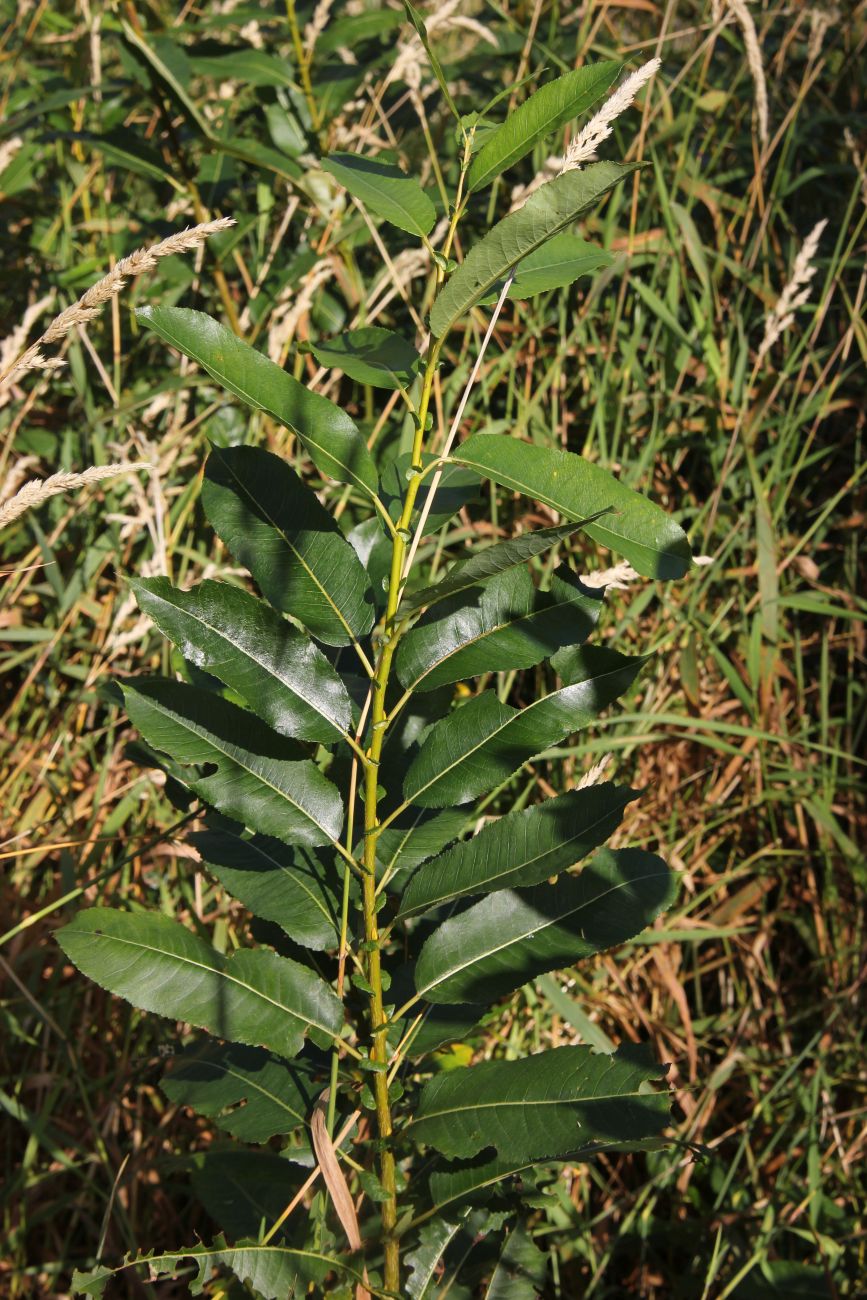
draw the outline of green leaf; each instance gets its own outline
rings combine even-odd
[[[515,270],[513,282],[506,296],[513,300],[523,300],[541,293],[571,285],[578,278],[610,265],[614,260],[609,253],[568,232],[564,232],[550,239],[538,250],[521,261]],[[503,285],[500,284],[483,300],[483,304],[494,303]]]
[[[675,878],[660,857],[640,850],[627,849],[616,851],[603,850],[576,875],[561,876],[553,885],[545,883],[523,891],[504,890],[491,895],[439,926],[423,945],[415,970],[416,992],[433,1003],[490,1002],[542,974],[565,967],[636,936],[670,904],[675,892]]]
[[[251,347],[223,325],[206,314],[189,309],[144,307],[137,310],[137,318],[173,347],[203,367],[218,383],[256,410],[264,410],[298,436],[319,471],[341,483],[350,483],[369,496],[377,491],[378,480],[375,466],[362,436],[350,417],[325,397],[312,392],[264,354]]]
[[[331,154],[321,164],[322,168],[337,179],[353,197],[363,202],[371,212],[410,234],[422,238],[428,235],[437,217],[434,204],[416,181],[406,175],[397,167],[378,160],[347,152]]]
[[[669,1105],[667,1093],[651,1091],[649,1084],[665,1073],[644,1050],[630,1047],[609,1055],[595,1054],[585,1046],[573,1046],[544,1051],[519,1060],[482,1062],[437,1076],[424,1086],[416,1111],[406,1130],[416,1142],[426,1144],[451,1157],[469,1157],[491,1147],[504,1159],[521,1160],[563,1157],[576,1147],[611,1141],[628,1142],[657,1135],[667,1122]]]
[[[213,78],[218,82],[235,81],[250,87],[266,86],[291,88],[296,82],[294,67],[280,57],[262,50],[247,48],[232,49],[230,53],[215,55],[195,55],[190,58],[191,67],[197,75]]]
[[[408,810],[382,831],[377,838],[377,860],[380,868],[405,872],[438,853],[464,830],[472,812],[466,809],[447,809],[437,812],[419,808],[413,808]]]
[[[222,539],[240,562],[247,567],[271,604],[304,624],[316,638],[331,645],[344,646],[369,633],[375,617],[368,577],[360,560],[327,511],[286,462],[264,450],[251,447],[214,448],[207,463],[202,491],[204,511]]]
[[[563,174],[543,185],[529,197],[521,208],[505,217],[474,246],[436,299],[430,315],[430,327],[436,337],[443,337],[466,312],[488,294],[518,263],[576,220],[580,214],[596,204],[604,195],[641,165],[601,162]]]
[[[435,493],[425,530],[430,536],[470,502],[478,501],[481,496],[481,481],[478,476],[460,466],[448,464],[442,466],[442,474]],[[380,495],[395,525],[401,514],[407,483],[413,460],[411,451],[399,454],[382,469]],[[420,483],[416,499],[416,507],[420,510],[426,506],[432,475],[428,474]],[[422,453],[421,462],[425,468],[437,458],[430,453]]]
[[[432,48],[424,19],[421,13],[407,0],[403,0],[405,11],[417,34],[428,57],[433,71],[441,90],[446,103],[455,118],[460,122],[460,115],[455,104],[441,64]]]
[[[430,1300],[434,1294],[432,1287],[439,1263],[449,1245],[461,1228],[460,1216],[456,1216],[458,1221],[450,1223],[440,1219],[429,1220],[421,1227],[418,1245],[404,1257],[410,1269],[405,1286],[407,1296],[412,1300]]]
[[[483,147],[474,159],[467,176],[467,188],[470,192],[488,185],[499,175],[531,152],[535,144],[588,109],[604,95],[617,76],[622,65],[615,61],[603,61],[569,72],[541,87],[510,113],[506,120],[487,138]]]
[[[337,947],[339,942],[338,918],[339,904],[324,867],[315,854],[296,845],[288,845],[262,834],[246,840],[236,831],[222,827],[190,835],[190,841],[200,853],[209,870],[231,894],[255,915],[279,925],[294,942],[317,951]]]
[[[547,1270],[547,1256],[537,1248],[526,1226],[518,1222],[507,1238],[493,1275],[485,1292],[485,1300],[538,1300],[543,1291]]]
[[[233,1044],[203,1042],[187,1048],[175,1058],[159,1085],[172,1104],[187,1107],[213,1120],[222,1129],[241,1141],[262,1144],[275,1135],[287,1135],[307,1122],[315,1104],[317,1091],[321,1091],[308,1068],[301,1063],[290,1064],[260,1049]]]
[[[245,1242],[231,1247],[219,1239],[214,1245],[183,1248],[176,1251],[133,1257],[114,1269],[100,1265],[87,1274],[75,1271],[72,1282],[73,1294],[102,1297],[108,1281],[126,1269],[146,1267],[150,1276],[177,1275],[189,1261],[195,1266],[196,1276],[188,1281],[191,1296],[199,1296],[217,1269],[229,1269],[243,1282],[247,1282],[262,1300],[282,1300],[305,1292],[307,1282],[320,1282],[335,1268],[362,1285],[363,1278],[341,1260],[318,1251],[294,1248],[273,1242],[266,1245]]]
[[[214,675],[239,694],[262,719],[283,735],[327,744],[343,736],[351,724],[351,702],[342,681],[322,652],[267,605],[237,587],[206,580],[188,593],[172,586],[165,577],[131,581],[138,603],[190,663]]]
[[[306,968],[267,949],[240,950],[228,959],[178,922],[158,913],[126,913],[108,908],[93,908],[80,913],[58,933],[58,941],[69,959],[89,978],[135,1006],[173,1020],[182,1020],[228,1040],[267,1048],[290,1059],[301,1050],[306,1032],[313,1030],[318,1038],[339,1039],[343,1020],[343,1006],[323,979]]]
[[[121,684],[130,719],[148,743],[189,768],[184,778],[191,789],[210,805],[251,829],[297,845],[314,847],[338,840],[344,819],[341,795],[295,743],[277,735],[247,711],[212,693],[180,682],[138,678]]]
[[[280,1156],[269,1152],[238,1149],[201,1152],[195,1155],[191,1181],[194,1193],[220,1229],[232,1239],[257,1238],[275,1222],[298,1191],[307,1173]]]
[[[409,389],[416,377],[421,359],[414,346],[399,335],[387,329],[373,326],[345,332],[334,339],[310,347],[314,356],[322,367],[341,369],[347,375],[358,382],[390,390]]]
[[[404,890],[397,919],[401,919],[465,896],[537,884],[575,865],[591,851],[604,843],[620,824],[626,805],[638,796],[631,788],[607,782],[570,792],[531,807],[510,813],[483,828],[474,838],[457,844],[417,868]]]
[[[445,807],[462,804],[491,790],[508,779],[525,762],[586,725],[630,686],[645,660],[641,657],[628,657],[600,647],[586,647],[580,653],[585,667],[584,678],[519,710],[500,702],[494,692],[483,692],[434,725],[408,771],[404,783],[404,800],[425,807]]]
[[[473,435],[452,454],[452,459],[571,518],[582,519],[603,500],[609,511],[602,519],[584,525],[585,532],[599,542],[624,556],[640,574],[665,580],[682,577],[691,566],[691,552],[684,532],[663,509],[616,479],[603,468],[572,453],[533,445],[505,435]]]
[[[596,624],[602,599],[601,591],[584,587],[565,564],[555,571],[549,592],[539,592],[525,568],[514,568],[493,579],[480,593],[477,604],[460,603],[457,599],[428,612],[402,639],[394,666],[405,688],[423,692],[487,672],[516,670],[533,666],[565,646],[584,640]]]
[[[549,549],[581,528],[587,528],[587,519],[581,521],[526,533],[469,553],[466,558],[457,560],[438,583],[411,594],[402,602],[401,609],[404,614],[456,595],[498,574],[523,563]],[[591,518],[599,517],[592,513]]]

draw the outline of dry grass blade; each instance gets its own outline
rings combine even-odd
[[[26,483],[0,507],[0,529],[4,528],[25,512],[43,503],[54,496],[125,474],[152,468],[148,462],[140,462],[136,464],[120,463],[92,467],[80,473],[70,472],[59,472],[45,479],[32,479]]]
[[[327,1130],[325,1115],[330,1089],[326,1089],[321,1095],[313,1112],[310,1125],[312,1142],[322,1175],[338,1217],[344,1229],[351,1249],[356,1252],[363,1246],[356,1211],[348,1185],[335,1153],[335,1148]],[[369,1291],[359,1284],[356,1290],[356,1300],[369,1300]]]

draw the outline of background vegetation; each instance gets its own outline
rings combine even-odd
[[[593,457],[667,505],[711,562],[665,590],[639,580],[612,595],[603,629],[625,650],[660,652],[629,697],[571,758],[575,777],[606,753],[617,776],[645,789],[628,813],[621,838],[652,849],[662,843],[683,877],[678,905],[657,925],[652,944],[527,987],[488,1018],[484,1037],[443,1051],[441,1063],[571,1042],[649,1041],[671,1068],[678,1144],[657,1155],[600,1160],[550,1181],[533,1232],[552,1257],[550,1296],[739,1297],[864,1294],[863,939],[864,603],[857,564],[864,523],[867,185],[863,6],[809,8],[772,1],[752,13],[762,63],[749,66],[743,4],[644,0],[594,7],[539,0],[448,2],[428,10],[432,37],[463,112],[511,86],[495,117],[551,75],[594,57],[664,60],[640,107],[619,119],[610,157],[643,157],[653,165],[591,218],[590,234],[616,254],[613,266],[569,289],[505,307],[463,427],[516,432]],[[2,351],[8,360],[43,323],[122,256],[194,221],[231,214],[238,224],[191,258],[168,258],[62,346],[64,370],[27,376],[0,406],[0,500],[28,478],[125,459],[150,461],[151,472],[112,480],[80,498],[59,495],[2,533],[2,885],[0,1101],[3,1110],[1,1292],[12,1297],[65,1295],[72,1267],[144,1245],[171,1247],[214,1232],[208,1188],[196,1180],[196,1156],[216,1139],[209,1123],[170,1106],[157,1086],[169,1030],[75,976],[51,938],[72,903],[120,900],[160,907],[230,947],[249,922],[176,844],[172,785],[146,769],[110,683],[112,677],[170,666],[160,635],[138,614],[124,584],[131,574],[169,574],[176,583],[230,571],[196,502],[206,446],[249,440],[294,457],[287,431],[233,403],[136,325],[133,305],[175,303],[211,311],[322,391],[340,394],[381,451],[398,455],[404,434],[396,400],[378,408],[369,391],[317,366],[304,345],[355,321],[413,329],[406,288],[432,284],[431,264],[368,220],[324,173],[305,179],[297,158],[336,146],[400,159],[435,195],[455,165],[455,135],[429,67],[397,8],[372,0],[303,11],[261,4],[6,3],[0,49],[0,217],[3,227]],[[811,301],[759,363],[763,327],[808,232],[825,217]],[[486,321],[481,312],[452,342],[435,399],[438,421],[461,390]],[[427,552],[432,565],[481,527],[470,502]],[[547,160],[540,150],[490,200],[498,215]],[[545,760],[521,772],[521,797],[551,792]],[[533,672],[498,683],[516,704],[533,695]],[[584,572],[605,562],[579,534],[571,559]],[[507,527],[552,522],[516,499]],[[768,96],[768,139],[762,142],[760,73]],[[181,1282],[159,1284],[160,1296],[188,1294]],[[487,223],[487,197],[465,220]]]

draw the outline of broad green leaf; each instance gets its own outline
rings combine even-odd
[[[395,664],[397,674],[405,688],[423,692],[487,672],[516,670],[533,666],[562,648],[585,640],[595,625],[601,605],[601,591],[584,587],[565,564],[554,573],[549,592],[538,591],[525,568],[514,568],[491,580],[482,590],[477,602],[466,603],[463,596],[429,611],[402,639]]]
[[[630,686],[645,660],[640,657],[628,657],[601,647],[585,647],[581,652],[585,670],[584,679],[538,700],[520,711],[500,702],[494,692],[483,692],[433,726],[408,771],[404,783],[404,800],[425,807],[447,807],[469,802],[504,782],[525,762],[585,726]]]
[[[342,48],[356,50],[358,46],[375,38],[384,36],[401,25],[403,16],[400,12],[389,10],[375,10],[332,18],[325,30],[318,35],[316,41],[316,52],[332,52]]]
[[[186,1049],[174,1059],[169,1070],[160,1081],[161,1089],[172,1104],[187,1107],[213,1120],[219,1127],[240,1141],[261,1144],[276,1135],[287,1135],[307,1122],[321,1089],[307,1067],[302,1062],[288,1063],[260,1049],[233,1044],[203,1042]]]
[[[122,684],[129,718],[147,742],[189,769],[185,774],[186,784],[208,804],[251,829],[297,845],[312,847],[338,841],[344,816],[340,793],[295,743],[274,733],[250,713],[215,694],[180,682],[155,679],[137,679]]]
[[[541,293],[571,285],[575,280],[611,264],[614,260],[609,253],[568,232],[564,232],[550,239],[539,249],[518,263],[507,297],[513,300],[523,300]],[[484,305],[496,301],[502,287],[501,283],[483,301]]]
[[[340,738],[351,725],[351,703],[342,681],[322,652],[267,604],[238,588],[208,580],[187,592],[174,587],[164,577],[132,581],[131,585],[140,606],[192,664],[214,675],[239,694],[262,719],[283,735],[327,744]]]
[[[410,1270],[405,1283],[406,1295],[412,1300],[432,1300],[435,1293],[435,1277],[443,1254],[460,1229],[462,1215],[457,1215],[455,1222],[449,1223],[442,1219],[429,1220],[421,1226],[418,1245],[405,1255],[405,1262]]]
[[[95,982],[139,1008],[175,1020],[185,1021],[227,1040],[265,1047],[290,1059],[301,1050],[306,1032],[313,1031],[318,1040],[339,1038],[343,1020],[342,1005],[325,981],[308,969],[267,949],[244,949],[227,958],[175,920],[155,912],[128,913],[109,908],[93,908],[80,913],[57,934],[62,949],[79,970]]]
[[[217,382],[255,410],[264,410],[298,436],[319,471],[341,483],[350,483],[369,495],[376,492],[379,477],[362,435],[348,415],[324,396],[312,392],[273,361],[237,337],[233,332],[207,314],[189,309],[144,307],[137,310],[138,319],[173,347],[203,367]]]
[[[374,621],[374,606],[367,575],[357,555],[327,511],[286,462],[263,449],[249,447],[214,448],[206,466],[201,498],[208,518],[233,554],[251,573],[271,604],[301,622],[317,639],[340,647],[369,632]]]
[[[454,596],[498,574],[523,563],[547,550],[580,529],[587,528],[587,519],[581,521],[526,533],[478,550],[471,551],[466,558],[457,560],[439,582],[416,593],[410,593],[402,603],[401,610],[405,614]]]
[[[619,72],[621,65],[615,61],[603,61],[569,72],[541,87],[510,113],[506,119],[489,137],[474,159],[467,176],[467,189],[473,191],[488,185],[499,175],[528,154],[538,142],[588,109],[608,90]]]
[[[194,834],[189,837],[211,872],[230,894],[257,916],[279,925],[295,943],[316,950],[337,947],[339,942],[338,918],[339,904],[323,865],[314,853],[297,845],[289,845],[263,834],[246,839],[226,826]]]
[[[257,1239],[276,1221],[297,1192],[308,1172],[269,1151],[227,1150],[196,1152],[191,1180],[194,1193],[220,1229],[232,1240]]]
[[[387,329],[372,326],[346,332],[332,340],[310,346],[314,357],[324,367],[342,369],[346,375],[358,382],[390,390],[408,389],[415,380],[421,358],[413,345],[399,335]]]
[[[435,337],[443,337],[466,312],[488,294],[524,258],[542,246],[546,240],[564,230],[622,180],[641,165],[599,162],[578,170],[567,172],[542,186],[528,198],[522,207],[504,218],[474,245],[461,265],[450,278],[436,300],[430,315],[430,327]]]
[[[230,80],[252,87],[262,86],[291,88],[297,82],[293,65],[274,54],[248,47],[233,50],[227,54],[209,55],[195,55],[190,58],[191,67],[199,75],[213,78],[220,83]]]
[[[424,943],[416,966],[415,977],[418,994],[435,1003],[490,1002],[544,973],[562,968],[626,941],[641,932],[672,902],[676,880],[660,857],[640,850],[625,849],[617,851],[603,850],[575,875],[563,875],[553,884],[545,883],[526,890],[496,892],[441,925]]]
[[[584,525],[584,530],[595,540],[624,556],[640,574],[665,580],[682,577],[691,566],[691,552],[683,529],[660,507],[613,477],[607,470],[572,453],[533,445],[505,435],[472,435],[453,454],[452,459],[573,519],[583,519],[603,501],[610,511],[600,519]]]
[[[381,832],[377,839],[377,860],[381,869],[405,872],[438,853],[464,830],[472,814],[468,809],[446,809],[436,812],[419,808],[410,808]]]
[[[403,892],[397,920],[466,896],[537,884],[573,866],[609,838],[620,824],[626,805],[638,795],[628,787],[607,782],[575,790],[525,809],[512,812],[487,825],[474,838],[457,844],[417,868]]]
[[[460,466],[447,464],[442,467],[442,474],[435,493],[425,532],[430,535],[436,532],[468,503],[478,501],[481,496],[481,481],[478,476]],[[401,513],[412,462],[411,451],[398,454],[381,472],[380,495],[393,521],[397,523]],[[420,483],[416,499],[416,507],[420,510],[426,506],[432,477],[429,473]],[[430,453],[422,453],[421,462],[425,468],[436,458]]]
[[[434,204],[416,181],[406,175],[397,167],[378,160],[347,152],[331,154],[321,164],[322,168],[337,179],[353,197],[361,200],[371,212],[410,234],[422,238],[428,235],[437,217]]]
[[[410,1059],[426,1057],[436,1050],[455,1043],[464,1044],[484,1013],[478,1006],[466,1005],[425,1005],[421,1019],[418,1024],[418,1007],[413,1007],[404,1018],[390,1023],[388,1037],[389,1046],[393,1050],[403,1043],[402,1053]],[[395,997],[399,991],[396,987],[390,996]],[[410,993],[411,989],[408,985],[406,992]]]
[[[220,1239],[211,1246],[199,1245],[159,1254],[142,1255],[128,1259],[116,1268],[99,1266],[87,1273],[75,1271],[72,1282],[73,1294],[102,1298],[108,1281],[131,1268],[146,1268],[150,1277],[188,1273],[190,1262],[195,1266],[196,1276],[187,1280],[191,1295],[198,1297],[217,1270],[229,1269],[242,1282],[248,1283],[262,1300],[281,1300],[304,1293],[308,1282],[321,1282],[332,1269],[342,1272],[359,1284],[363,1283],[362,1276],[339,1259],[312,1249],[295,1248],[274,1242],[264,1245],[251,1242],[229,1246]]]
[[[487,1061],[439,1075],[426,1084],[407,1130],[416,1142],[432,1146],[448,1157],[471,1157],[488,1148],[494,1148],[502,1159],[517,1160],[563,1157],[577,1147],[613,1141],[628,1142],[655,1136],[667,1122],[669,1105],[667,1093],[651,1091],[649,1084],[665,1073],[642,1049],[624,1048],[611,1055],[595,1054],[585,1046],[569,1046],[541,1052],[518,1060]]]
[[[537,1248],[530,1233],[523,1223],[518,1223],[511,1231],[506,1241],[491,1279],[485,1291],[485,1300],[539,1300],[543,1290],[547,1271],[547,1255]]]

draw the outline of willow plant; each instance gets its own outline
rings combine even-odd
[[[435,384],[450,363],[449,342],[472,312],[490,330],[504,302],[570,283],[611,260],[575,232],[576,221],[637,169],[635,164],[578,161],[536,186],[456,263],[453,258],[463,215],[487,203],[485,188],[549,134],[605,97],[620,67],[602,62],[569,73],[540,88],[498,126],[454,110],[460,147],[459,177],[439,247],[430,244],[437,206],[417,181],[390,164],[354,154],[331,155],[321,166],[372,214],[429,249],[437,290],[420,342],[379,327],[358,328],[311,346],[318,362],[367,387],[397,394],[412,429],[410,451],[379,465],[350,415],[202,313],[182,308],[142,308],[139,320],[234,395],[295,435],[295,465],[253,443],[213,447],[205,467],[201,499],[208,521],[260,590],[209,580],[185,592],[161,577],[132,582],[140,606],[181,652],[184,680],[133,678],[121,684],[129,719],[170,777],[185,787],[199,826],[189,836],[210,874],[255,917],[253,942],[227,955],[182,922],[143,908],[83,910],[59,935],[63,950],[84,973],[139,1007],[208,1032],[179,1045],[162,1084],[169,1099],[210,1117],[227,1139],[201,1156],[194,1182],[225,1235],[76,1275],[78,1291],[98,1295],[113,1273],[146,1260],[154,1273],[196,1268],[195,1294],[218,1269],[229,1269],[261,1295],[434,1296],[457,1272],[488,1295],[533,1296],[542,1291],[546,1257],[532,1242],[533,1215],[546,1169],[659,1142],[669,1116],[661,1066],[634,1046],[604,1054],[573,1044],[510,1060],[500,1047],[458,1066],[443,1045],[480,1042],[476,1027],[493,1005],[535,979],[637,937],[672,900],[672,875],[659,856],[639,849],[604,849],[637,792],[607,780],[579,784],[539,803],[509,807],[515,772],[589,724],[634,683],[644,659],[588,642],[600,617],[605,591],[585,585],[568,561],[579,532],[615,552],[649,579],[678,579],[692,562],[683,532],[659,507],[580,455],[527,441],[519,430],[459,436],[477,362],[446,429],[431,416]],[[552,526],[469,547],[437,578],[425,542],[478,493],[485,480],[551,511]],[[508,699],[515,672],[537,666],[549,692],[519,708]],[[313,490],[327,480],[343,485],[336,519]]]

